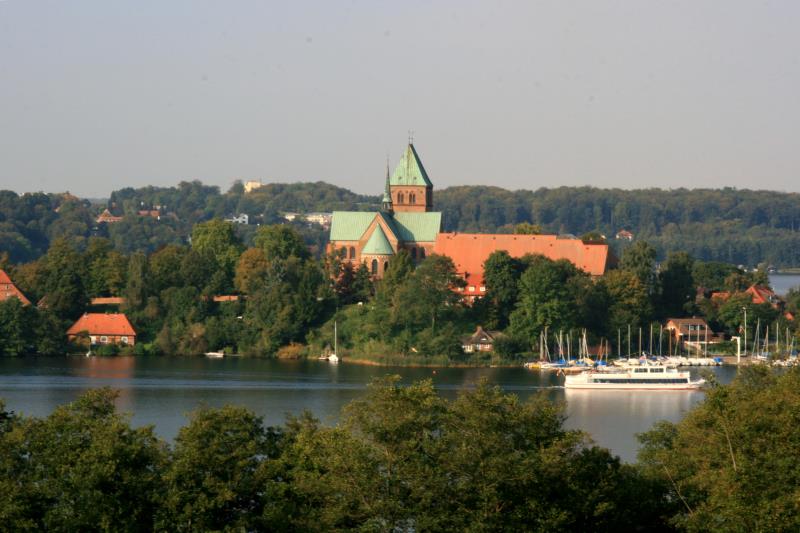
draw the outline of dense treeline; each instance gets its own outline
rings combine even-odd
[[[678,424],[660,423],[642,436],[638,464],[626,465],[578,431],[563,429],[563,409],[540,396],[524,402],[484,383],[450,401],[439,396],[429,380],[402,387],[394,376],[375,381],[364,397],[347,405],[337,426],[324,427],[309,414],[288,418],[283,426],[265,427],[258,416],[240,407],[199,408],[170,445],[156,437],[152,427],[135,428],[114,409],[114,393],[106,389],[91,391],[43,419],[23,416],[0,409],[0,529],[11,531],[184,531],[241,530],[335,531],[339,530],[420,531],[796,531],[800,526],[797,492],[800,485],[800,433],[795,416],[800,410],[800,369],[775,374],[766,367],[743,367],[732,385],[711,385],[704,399]]]
[[[193,226],[190,245],[168,245],[152,253],[119,253],[108,239],[90,236],[82,249],[68,239],[58,237],[40,259],[19,265],[0,260],[16,284],[38,306],[22,306],[15,298],[0,302],[0,354],[86,352],[88,339],[80,338],[69,348],[63,332],[85,311],[117,311],[116,307],[91,309],[92,298],[113,296],[125,299],[119,309],[127,315],[138,334],[136,347],[101,346],[97,353],[176,354],[189,355],[220,350],[244,355],[293,357],[314,356],[331,348],[336,340],[345,356],[391,363],[484,363],[519,361],[538,355],[539,335],[549,331],[551,341],[559,332],[575,340],[585,330],[591,343],[609,343],[612,355],[632,353],[626,331],[649,333],[651,325],[657,330],[667,317],[705,316],[713,331],[734,335],[742,328],[743,308],[749,310],[748,339],[754,339],[756,328],[796,332],[796,321],[787,320],[784,311],[799,314],[800,292],[790,292],[785,310],[767,303],[756,305],[744,291],[752,284],[769,284],[765,272],[746,272],[726,263],[697,261],[685,253],[671,253],[657,266],[655,248],[640,240],[624,251],[618,268],[595,280],[566,260],[553,261],[541,256],[510,257],[506,252],[495,252],[485,263],[486,294],[469,305],[462,297],[464,285],[451,259],[434,254],[417,263],[403,250],[393,257],[382,281],[372,279],[365,265],[352,265],[336,253],[318,259],[311,254],[302,234],[285,224],[259,226],[247,247],[233,224],[216,219]],[[461,340],[478,326],[506,333],[497,340],[494,353],[463,353]],[[731,293],[727,300],[710,298],[713,290]],[[334,339],[334,324],[338,325],[338,339]]]
[[[699,259],[754,266],[762,262],[784,267],[800,266],[800,195],[794,193],[728,189],[627,190],[580,187],[511,191],[495,187],[463,186],[434,191],[435,208],[442,211],[446,231],[510,232],[519,223],[532,223],[546,232],[582,235],[593,231],[608,236],[615,247],[622,248],[626,242],[613,241],[613,236],[621,229],[632,231],[637,239],[651,242],[661,260],[671,251],[684,251]],[[380,197],[360,195],[326,183],[268,184],[246,195],[241,183],[235,183],[226,193],[196,181],[169,187],[126,188],[113,192],[106,205],[93,205],[69,195],[37,194],[18,195],[9,191],[0,191],[0,250],[8,253],[14,262],[33,260],[45,252],[53,238],[66,237],[80,243],[91,236],[108,237],[119,252],[151,252],[166,244],[185,244],[195,223],[242,213],[250,215],[250,225],[278,223],[283,213],[375,209]],[[307,240],[320,254],[327,236],[323,229],[300,226]],[[93,221],[104,207],[124,219],[119,223],[98,225]],[[247,226],[238,229],[244,241],[249,244],[254,228]],[[137,215],[142,210],[159,210],[161,218]]]

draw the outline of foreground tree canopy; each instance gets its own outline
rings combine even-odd
[[[363,399],[348,405],[338,426],[325,428],[308,415],[289,419],[283,427],[265,428],[258,417],[242,408],[199,409],[170,446],[155,437],[150,427],[132,429],[127,418],[113,411],[114,393],[108,390],[93,391],[43,419],[22,417],[0,410],[0,522],[3,530],[126,531],[293,530],[297,531],[366,530],[370,531],[539,530],[658,530],[659,486],[588,441],[581,432],[564,430],[561,409],[540,397],[526,404],[484,383],[451,402],[440,397],[429,380],[402,388],[395,377],[376,381]]]
[[[670,531],[797,531],[800,527],[800,392],[800,368],[774,375],[768,368],[743,368],[731,386],[714,385],[679,424],[660,423],[640,437],[643,444],[638,464],[626,465],[578,431],[564,429],[562,407],[540,396],[525,402],[483,383],[450,401],[439,396],[429,380],[402,387],[397,376],[375,380],[364,396],[345,407],[338,426],[323,426],[306,412],[278,427],[265,427],[259,417],[239,407],[197,409],[171,445],[156,438],[151,427],[132,429],[128,418],[114,410],[115,393],[107,389],[95,390],[41,419],[15,415],[0,405],[0,531],[272,531]]]

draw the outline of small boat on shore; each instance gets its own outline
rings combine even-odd
[[[689,372],[679,371],[675,368],[662,365],[653,365],[647,364],[636,368],[612,369],[607,369],[603,371],[588,370],[576,375],[565,375],[565,388],[570,389],[640,390],[698,390],[706,381],[702,379],[692,381]]]
[[[224,358],[225,354],[221,351],[214,351],[210,352],[206,352],[204,355],[208,358],[213,358],[215,359],[220,358]]]

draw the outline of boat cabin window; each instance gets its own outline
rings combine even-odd
[[[664,372],[664,368],[652,368],[651,367],[650,372],[662,373]]]
[[[637,373],[645,373],[649,370],[646,368],[636,368],[635,371]]]

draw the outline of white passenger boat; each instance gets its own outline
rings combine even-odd
[[[565,375],[565,389],[598,389],[621,390],[684,390],[699,389],[706,381],[702,379],[691,381],[690,373],[685,371],[679,371],[675,368],[662,365],[643,365],[639,367],[618,370],[609,368],[603,371],[589,370],[577,375]]]

